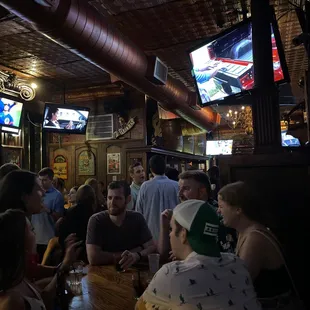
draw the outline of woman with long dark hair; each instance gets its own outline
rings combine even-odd
[[[66,216],[60,225],[59,232],[59,242],[62,247],[64,247],[66,238],[73,232],[78,240],[82,241],[82,249],[81,254],[79,258],[84,261],[87,261],[86,248],[85,243],[86,239],[87,229],[88,222],[90,217],[95,213],[97,204],[96,203],[96,197],[93,188],[89,185],[81,185],[77,191],[76,198],[77,205],[68,209]]]
[[[62,264],[59,268],[57,273],[47,286],[41,292],[32,282],[27,279],[26,275],[27,255],[31,254],[36,250],[35,236],[30,223],[23,211],[10,209],[0,215],[0,246],[1,250],[0,261],[0,309],[3,310],[39,310],[52,309],[54,306],[54,300],[56,296],[56,282],[59,281],[61,276],[63,281],[63,273],[68,270],[76,258],[76,249],[81,242],[74,243],[73,239],[68,243],[65,257]]]
[[[8,207],[11,209],[18,209],[23,211],[29,216],[33,214],[36,214],[41,212],[43,206],[42,203],[42,198],[44,194],[44,190],[42,189],[40,180],[36,174],[28,171],[22,170],[16,170],[9,173],[1,180],[0,185],[0,212],[4,212]]]

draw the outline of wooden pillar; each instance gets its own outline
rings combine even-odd
[[[272,56],[271,29],[271,10],[269,4],[269,0],[251,0],[252,30],[253,50],[255,89],[253,93],[253,103],[252,107],[255,149],[255,153],[261,153],[278,152],[281,146],[280,116],[278,95],[278,91],[274,82],[274,78]]]

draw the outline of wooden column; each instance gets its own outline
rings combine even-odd
[[[256,90],[253,93],[253,104],[252,108],[254,133],[255,153],[266,153],[279,151],[281,144],[280,117],[278,95],[278,91],[274,82],[274,78],[272,56],[271,29],[271,12],[269,4],[269,0],[251,0],[252,30],[253,49],[254,69],[255,86]]]

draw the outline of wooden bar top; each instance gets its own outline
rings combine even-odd
[[[125,310],[134,310],[136,302],[135,297],[135,291],[132,282],[132,276],[134,273],[137,278],[137,270],[131,269],[125,272],[117,272],[114,266],[98,266],[100,267],[89,266],[87,275],[82,278],[82,290],[83,292],[81,296],[75,296],[70,303],[70,310]]]

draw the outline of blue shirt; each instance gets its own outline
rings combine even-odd
[[[47,245],[50,239],[55,236],[55,226],[54,219],[47,212],[43,211],[42,213],[32,215],[31,221],[35,231],[36,235],[36,244],[43,245]],[[46,191],[43,201],[45,207],[54,212],[58,213],[63,214],[64,210],[64,200],[63,195],[53,187]]]
[[[139,191],[141,186],[136,184],[133,181],[130,187],[131,189],[131,200],[127,205],[127,210],[135,210],[136,203]]]
[[[147,181],[142,184],[139,192],[136,204],[136,210],[144,215],[149,228],[155,241],[158,241],[159,237],[160,225],[160,220],[161,214],[164,210],[169,209],[174,209],[179,202],[178,193],[178,182],[169,179],[165,176],[156,176],[151,180]]]

